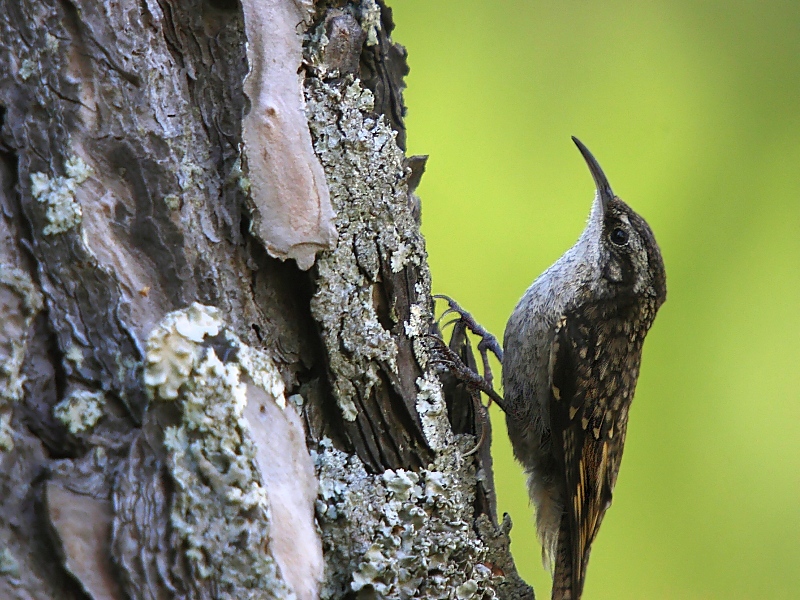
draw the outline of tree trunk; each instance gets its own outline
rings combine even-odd
[[[293,0],[15,0],[0,3],[3,51],[0,60],[0,316],[0,486],[0,598],[314,598],[319,597],[532,598],[532,590],[518,578],[508,550],[509,521],[496,522],[489,441],[471,455],[486,417],[456,383],[438,379],[428,349],[433,307],[416,188],[425,159],[405,158],[402,93],[406,50],[391,41],[391,13],[382,3]]]

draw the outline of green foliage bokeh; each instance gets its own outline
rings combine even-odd
[[[389,0],[397,25],[393,38],[407,47],[411,69],[406,93],[409,154],[431,154],[422,184],[423,224],[436,291],[454,296],[499,337],[511,310],[531,281],[573,243],[581,231],[593,196],[592,180],[569,135],[579,136],[599,159],[615,191],[649,221],[662,248],[668,275],[668,298],[648,338],[615,499],[593,549],[585,593],[586,600],[800,598],[800,190],[800,2],[675,1],[646,2]],[[514,518],[513,549],[519,570],[543,599],[549,597],[549,576],[542,569],[522,472],[512,458],[501,413],[495,413],[494,457],[500,510]]]

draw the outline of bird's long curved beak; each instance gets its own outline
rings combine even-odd
[[[593,155],[585,145],[576,137],[572,135],[572,139],[580,151],[588,166],[594,180],[596,187],[596,191],[600,206],[604,211],[609,201],[615,197],[610,185],[601,167]]]

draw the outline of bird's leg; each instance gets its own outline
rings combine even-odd
[[[479,451],[487,438],[488,405],[493,401],[504,411],[505,401],[494,389],[490,382],[463,361],[460,355],[445,343],[438,334],[431,333],[427,335],[431,341],[432,362],[444,365],[449,373],[457,380],[464,384],[469,398],[473,405],[477,426],[480,430],[479,439],[473,448],[462,454],[462,457],[468,457]],[[489,404],[484,406],[480,398],[480,392],[484,392],[489,398]],[[457,337],[454,332],[453,338]],[[460,325],[460,321],[456,326]]]
[[[484,376],[489,385],[493,387],[493,376],[489,361],[488,353],[492,352],[502,364],[503,358],[503,351],[501,346],[496,337],[488,331],[476,321],[472,315],[464,309],[453,299],[445,295],[435,295],[434,298],[445,300],[448,304],[448,309],[443,313],[442,318],[450,314],[457,314],[459,318],[473,334],[478,336],[482,339],[478,344],[477,348],[483,364]]]
[[[474,406],[474,408],[477,412],[477,416],[480,428],[480,433],[479,440],[472,449],[462,454],[462,457],[467,457],[472,455],[479,451],[486,439],[488,412],[488,407],[485,407],[480,400],[480,392],[476,390],[469,394]]]
[[[438,334],[430,333],[428,336],[432,343],[433,357],[433,362],[446,366],[453,376],[460,381],[466,384],[470,388],[479,390],[483,392],[503,409],[504,403],[503,399],[494,389],[492,385],[487,379],[468,367],[461,359],[458,354],[445,343]]]
[[[472,389],[482,391],[505,412],[505,403],[502,397],[493,388],[493,378],[488,353],[492,352],[502,362],[503,352],[496,338],[475,321],[475,319],[456,302],[447,296],[438,295],[433,298],[444,299],[448,304],[448,308],[440,318],[440,320],[450,314],[458,314],[450,347],[446,344],[442,338],[433,334],[429,336],[432,340],[435,362],[446,365],[453,375]],[[478,345],[478,351],[481,356],[484,375],[482,376],[475,370],[468,367],[455,350],[451,347],[456,338],[456,329],[463,330],[464,326],[474,334],[480,336],[481,340]]]

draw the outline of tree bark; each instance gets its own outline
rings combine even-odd
[[[488,439],[471,455],[487,418],[465,389],[434,371],[427,337],[434,329],[430,281],[415,192],[425,159],[404,156],[403,77],[407,71],[404,49],[391,40],[391,11],[380,2],[277,0],[21,0],[0,3],[0,207],[0,491],[0,598],[339,598],[344,597],[533,598],[532,590],[518,577],[508,550],[509,519],[497,523]]]

